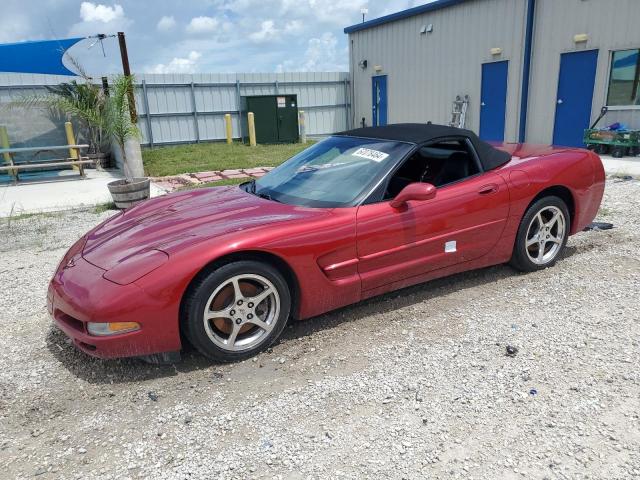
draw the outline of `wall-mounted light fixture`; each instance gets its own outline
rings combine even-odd
[[[360,61],[359,60],[358,65],[359,65],[362,70],[363,68],[363,70],[367,68],[367,65],[368,63],[366,59],[364,59]]]
[[[425,24],[424,26],[423,24],[420,30],[420,34],[422,34],[431,33],[433,30],[433,24]]]
[[[376,65],[375,64],[374,69],[377,72],[381,72],[383,69],[384,68],[380,65]]]
[[[490,49],[490,54],[493,56],[501,55],[502,53],[502,48],[498,47],[494,47]]]
[[[588,34],[584,33],[580,34],[578,34],[574,35],[573,39],[575,43],[583,43],[588,41]]]

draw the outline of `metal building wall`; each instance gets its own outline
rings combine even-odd
[[[640,0],[536,0],[536,19],[530,81],[530,91],[526,138],[528,142],[541,143],[552,143],[558,79],[560,68],[560,53],[598,49],[598,61],[592,106],[592,121],[597,117],[606,100],[610,64],[611,50],[640,48]],[[609,112],[602,123],[624,122],[640,128],[640,107],[619,107]],[[573,35],[587,33],[589,37],[586,43],[574,44]]]
[[[526,0],[475,0],[349,34],[350,64],[354,92],[353,121],[356,126],[364,116],[367,125],[371,125],[371,77],[376,74],[373,67],[378,64],[384,69],[379,73],[388,75],[388,123],[407,121],[449,123],[451,116],[451,104],[457,94],[471,95],[466,127],[478,132],[481,79],[481,65],[486,62],[509,60],[505,140],[512,141],[517,139],[521,84],[522,54],[526,16]],[[421,26],[433,24],[433,33],[420,34]],[[502,48],[502,55],[492,56],[489,50],[494,47]],[[365,58],[369,63],[365,71],[357,63]]]

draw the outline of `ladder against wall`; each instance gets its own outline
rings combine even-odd
[[[460,96],[462,95],[457,95],[455,99],[452,103],[452,108],[451,121],[449,122],[449,126],[459,128],[465,128],[466,118],[466,114],[470,99],[468,95]]]

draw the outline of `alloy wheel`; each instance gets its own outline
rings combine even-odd
[[[264,340],[272,330],[278,318],[280,310],[280,297],[273,283],[263,276],[255,274],[240,274],[229,278],[218,286],[210,296],[206,304],[203,318],[205,330],[211,341],[221,348],[228,351],[241,351],[253,348]]]
[[[527,231],[525,249],[530,260],[537,265],[545,265],[553,261],[560,251],[565,238],[566,222],[563,212],[557,206],[546,206],[539,211],[533,218],[530,223]]]

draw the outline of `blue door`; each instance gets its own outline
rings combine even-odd
[[[561,54],[559,81],[558,85],[553,140],[553,144],[557,145],[582,147],[584,130],[589,127],[598,54],[598,50],[584,51]]]
[[[373,126],[382,126],[387,124],[387,75],[372,76],[372,122]]]
[[[479,135],[483,140],[500,142],[504,140],[507,87],[508,75],[508,61],[494,62],[482,64],[481,97],[480,120],[480,130]]]

